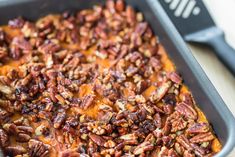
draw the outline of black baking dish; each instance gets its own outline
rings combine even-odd
[[[192,92],[197,103],[200,108],[205,114],[207,118],[214,128],[216,134],[222,143],[223,147],[222,151],[215,156],[220,157],[225,157],[232,150],[235,144],[235,119],[224,103],[219,95],[205,74],[180,36],[173,25],[168,18],[157,0],[127,0],[127,3],[131,5],[136,9],[142,12],[163,45],[167,51],[169,56],[175,64],[178,72],[183,76],[186,84]],[[2,25],[7,24],[8,20],[20,16],[30,20],[35,20],[45,15],[52,13],[59,13],[67,10],[72,11],[91,7],[95,4],[103,3],[106,1],[98,0],[94,0],[90,1],[86,0],[2,0],[0,3],[0,24]]]

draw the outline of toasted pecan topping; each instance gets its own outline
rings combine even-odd
[[[113,156],[117,157],[126,156],[157,156],[161,157],[170,156],[174,157],[181,156],[208,156],[213,155],[212,142],[218,141],[209,124],[203,117],[196,106],[191,94],[185,87],[182,79],[170,62],[162,46],[141,13],[136,11],[130,6],[126,6],[123,0],[107,0],[104,6],[97,5],[92,8],[74,12],[67,11],[62,14],[45,16],[34,23],[20,17],[9,21],[8,26],[0,27],[0,60],[1,64],[0,71],[0,144],[6,156],[29,156],[36,157],[59,156],[65,157],[76,156],[88,157]]]

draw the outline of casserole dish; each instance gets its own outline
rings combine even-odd
[[[234,119],[233,117],[205,75],[202,71],[200,67],[193,57],[180,37],[159,5],[157,1],[150,0],[146,1],[137,1],[131,0],[126,2],[136,9],[144,13],[145,18],[150,24],[156,34],[159,37],[160,41],[167,50],[168,54],[175,64],[177,69],[186,81],[184,82],[189,88],[192,92],[197,103],[202,110],[207,116],[208,120],[212,123],[215,131],[223,145],[223,150],[216,156],[224,156],[233,148],[234,144],[234,131]],[[57,0],[52,1],[40,0],[25,0],[21,1],[2,1],[0,4],[1,24],[5,24],[8,20],[18,16],[22,16],[30,20],[34,20],[51,13],[56,13],[61,12],[67,10],[80,10],[84,8],[88,8],[95,4],[103,3],[103,1],[90,1],[88,2],[76,0],[59,1],[59,4]]]

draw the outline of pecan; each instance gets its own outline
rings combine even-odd
[[[190,139],[190,142],[195,143],[200,143],[210,141],[214,139],[214,135],[210,132],[206,133],[202,133],[195,136]]]
[[[206,153],[205,149],[204,149],[201,147],[195,144],[191,144],[192,148],[194,149],[194,153],[199,156],[204,156]]]
[[[144,142],[139,145],[134,149],[133,153],[136,155],[142,154],[143,153],[147,151],[153,150],[154,149],[154,145],[147,141],[145,142]]]
[[[28,126],[17,126],[18,133],[19,132],[29,134],[33,133],[33,131],[34,131],[32,127]]]
[[[25,22],[22,17],[17,17],[19,18],[14,18],[16,19],[9,20],[8,25],[13,28],[22,28]]]
[[[159,157],[163,157],[167,156],[174,157],[178,157],[178,155],[172,148],[170,149],[166,148],[168,147],[163,146],[158,154]]]
[[[138,82],[136,86],[136,92],[140,94],[146,90],[148,88],[149,84],[147,81],[143,80],[142,80]]]
[[[100,136],[94,134],[90,134],[89,137],[91,140],[99,146],[104,146],[105,142],[105,140]]]
[[[177,84],[180,84],[182,82],[182,78],[175,72],[171,72],[168,74],[168,78],[173,82]]]
[[[9,138],[6,132],[2,129],[0,129],[0,146],[2,147],[6,147],[9,143]]]
[[[24,22],[24,24],[22,28],[21,29],[22,34],[23,32],[24,37],[37,37],[38,35],[37,29],[36,28],[34,24],[29,22]]]
[[[172,123],[171,125],[170,121],[167,120],[165,123],[163,129],[162,127],[162,131],[164,135],[168,135],[170,132],[172,128]]]
[[[183,155],[184,149],[180,144],[176,142],[174,145],[174,148],[176,152],[180,155]]]
[[[176,103],[177,102],[175,94],[171,93],[167,94],[164,96],[162,100],[165,104],[169,105],[173,105],[173,107]]]
[[[175,151],[175,150],[171,148],[168,152],[168,156],[174,157],[178,157],[178,155]]]
[[[6,47],[0,47],[0,59],[1,59],[7,56],[8,55],[8,51]]]
[[[195,157],[195,155],[191,152],[188,150],[186,150],[183,154],[184,157]]]
[[[174,119],[171,121],[172,125],[171,132],[177,132],[177,131],[185,129],[187,127],[187,123],[181,116],[180,118]]]
[[[106,8],[112,13],[116,12],[115,11],[115,2],[112,0],[107,0],[106,3]]]
[[[186,104],[192,106],[194,105],[192,104],[195,104],[192,97],[190,93],[183,93],[182,96],[182,101]]]
[[[29,141],[31,137],[27,134],[22,133],[18,133],[20,134],[17,134],[16,139],[16,141],[21,142],[28,142]]]
[[[147,23],[145,22],[141,22],[143,23],[138,23],[136,27],[135,28],[135,34],[136,32],[139,36],[144,35],[142,34],[146,31],[147,27]]]
[[[38,46],[38,51],[39,51],[45,54],[49,54],[48,53],[52,54],[60,50],[60,46],[52,42],[49,41],[45,43],[39,47]]]
[[[177,142],[185,148],[190,151],[193,149],[189,141],[184,135],[181,135],[177,137],[176,140]]]
[[[159,157],[169,156],[168,155],[168,149],[164,146],[165,147],[161,147],[161,149],[159,153],[158,154]]]
[[[158,128],[161,128],[162,126],[162,121],[161,117],[159,113],[156,113],[153,117],[155,126]]]
[[[7,123],[3,125],[3,129],[7,131],[7,132],[11,134],[15,134],[19,132],[16,125],[12,123]]]
[[[12,87],[5,85],[1,83],[0,84],[0,92],[1,92],[8,95],[13,94],[14,90]]]
[[[162,139],[163,145],[165,145],[167,147],[171,147],[173,144],[173,138],[170,136],[163,136]]]
[[[194,124],[187,129],[187,132],[191,134],[205,133],[209,131],[209,124],[207,123],[196,123]]]
[[[179,103],[175,108],[175,110],[179,112],[181,114],[185,116],[186,118],[195,120],[196,118],[197,120],[197,113],[194,109],[194,108],[188,105],[183,102]]]
[[[43,143],[34,139],[32,139],[28,142],[29,148],[29,155],[32,157],[44,157],[48,155],[49,154],[49,150],[48,146],[47,146]]]
[[[0,39],[1,45],[3,41],[4,43],[5,37],[5,33],[2,28],[1,30],[0,28]]]
[[[116,143],[114,141],[110,140],[108,140],[108,141],[104,143],[104,147],[111,148],[115,147],[116,145]]]
[[[56,116],[54,120],[54,128],[58,129],[59,128],[60,128],[63,123],[64,123],[66,118],[66,114],[64,110],[60,110]]]
[[[127,6],[126,9],[126,14],[127,22],[131,24],[132,25],[136,20],[136,14],[134,10],[131,6]]]
[[[139,137],[134,133],[130,134],[126,134],[121,136],[120,139],[125,140],[135,140]]]
[[[125,9],[125,5],[123,0],[117,0],[116,3],[115,7],[117,11],[121,12],[122,11]]]
[[[164,96],[167,92],[171,86],[171,82],[170,81],[166,81],[166,82],[161,83],[159,87],[151,94],[150,99],[151,102],[158,102],[161,98],[165,97]]]
[[[150,66],[157,72],[162,68],[162,65],[160,61],[155,57],[151,57],[149,61]]]
[[[13,39],[12,44],[23,50],[32,50],[32,46],[31,45],[28,41],[23,38],[16,37],[14,38]]]
[[[93,95],[89,94],[91,95],[86,95],[83,99],[81,104],[80,105],[81,108],[84,109],[84,110],[89,108],[89,106],[90,108],[92,104],[93,106],[93,102],[95,98],[95,95]]]
[[[78,152],[71,150],[67,150],[60,152],[60,157],[90,157],[87,155],[78,153]]]
[[[9,119],[10,113],[7,112],[7,111],[0,108],[0,124],[1,124],[6,121],[7,121],[8,117]]]
[[[25,148],[21,146],[9,146],[5,148],[6,153],[12,156],[20,155],[26,153],[27,152]]]
[[[125,73],[126,73],[127,76],[130,77],[137,73],[138,72],[138,68],[137,68],[133,66],[129,66]]]
[[[164,113],[169,115],[169,114],[173,113],[174,109],[174,106],[173,106],[169,104],[165,105],[164,104],[163,109]]]

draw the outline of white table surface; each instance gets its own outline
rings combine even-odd
[[[213,53],[213,51],[204,47],[192,46],[191,44],[190,47],[195,57],[204,70],[211,81],[223,99],[227,106],[233,114],[235,117],[235,76],[232,75],[216,57]],[[203,0],[206,4],[208,9],[213,17],[213,18],[219,27],[223,29],[225,32],[227,41],[229,42],[231,46],[235,48],[235,0]],[[230,153],[229,157],[235,157],[235,147],[231,153]]]

